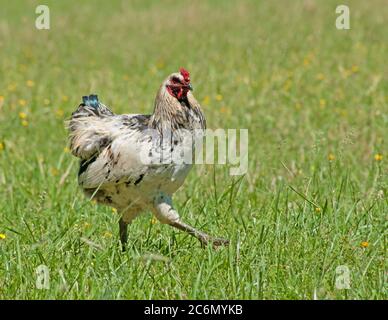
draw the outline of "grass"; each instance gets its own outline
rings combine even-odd
[[[82,1],[46,1],[50,8],[51,30],[41,31],[34,28],[36,1],[1,1],[0,24],[0,271],[0,299],[312,299],[315,294],[318,299],[387,299],[387,201],[388,71],[386,62],[388,38],[386,27],[388,8],[383,1],[344,1],[351,9],[351,30],[343,31],[335,29],[335,1],[167,1],[163,5],[152,1]],[[183,188],[175,196],[175,203],[185,221],[216,235],[231,238],[231,246],[218,250],[202,249],[195,239],[152,220],[150,213],[139,217],[130,228],[130,248],[124,255],[119,250],[117,216],[110,208],[94,205],[83,196],[76,183],[78,162],[65,149],[67,136],[63,123],[79,103],[82,95],[95,92],[118,113],[151,112],[154,96],[163,78],[181,66],[190,70],[196,97],[203,105],[210,128],[249,128],[249,171],[244,177],[231,177],[224,165],[194,167]],[[42,263],[50,269],[50,288],[45,290],[36,289],[36,268]],[[349,269],[350,289],[340,289],[336,287],[338,265]]]

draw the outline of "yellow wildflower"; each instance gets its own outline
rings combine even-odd
[[[328,160],[331,161],[335,160],[335,158],[334,154],[330,153],[328,156]]]
[[[6,239],[6,235],[2,233],[0,233],[0,240],[2,240]]]
[[[105,231],[103,235],[104,238],[111,238],[112,237],[112,233],[111,233],[107,231]]]
[[[57,117],[59,118],[63,117],[64,113],[64,111],[60,108],[55,111],[57,112],[55,112]]]
[[[230,114],[231,113],[229,108],[224,106],[222,106],[220,110],[220,112],[226,114]]]
[[[351,68],[351,70],[354,74],[355,73],[359,71],[359,67],[357,65],[353,65]]]
[[[209,96],[205,96],[202,102],[203,105],[208,105],[210,101],[210,97]]]
[[[4,143],[0,142],[0,151],[3,151],[5,148]]]
[[[321,108],[324,108],[326,105],[326,100],[324,99],[320,99],[319,102]]]
[[[27,80],[26,85],[29,87],[33,87],[35,85],[34,81],[30,80]]]
[[[18,102],[20,106],[26,106],[27,103],[25,99],[19,99]]]
[[[21,122],[22,126],[27,127],[29,123],[28,122],[27,120],[22,120]]]
[[[321,81],[325,79],[325,78],[324,74],[320,73],[319,74],[318,73],[316,77],[318,80],[322,80]]]
[[[376,162],[377,161],[382,161],[383,157],[383,155],[381,154],[375,154],[374,158]]]
[[[365,248],[369,247],[369,242],[365,241],[362,241],[364,242],[360,242],[362,243],[360,244],[362,248]]]
[[[164,61],[160,60],[159,60],[156,65],[156,66],[158,69],[162,69],[166,66],[165,65]]]
[[[51,175],[53,176],[57,176],[59,173],[58,169],[54,167],[53,166],[50,170]]]
[[[63,149],[64,153],[70,153],[70,149],[67,147],[66,147]]]
[[[83,227],[85,228],[89,228],[90,227],[90,223],[86,222],[84,222]]]
[[[115,213],[117,213],[117,209],[116,208],[112,208],[112,212]]]
[[[0,102],[1,104],[4,100],[4,96],[1,96],[0,94]]]
[[[289,91],[290,88],[292,84],[292,81],[291,80],[287,80],[284,85],[283,88],[284,91]]]
[[[68,97],[65,95],[62,96],[62,101],[67,102],[68,101]]]
[[[157,219],[154,217],[152,217],[151,222],[151,224],[156,224],[157,223]]]
[[[13,84],[9,84],[7,87],[8,91],[15,91],[17,86],[16,84],[12,83]]]
[[[217,94],[215,98],[217,101],[222,101],[223,100],[223,96],[221,94]]]
[[[305,57],[303,61],[304,66],[306,66],[310,65],[311,61],[314,59],[314,55],[311,51],[310,53],[308,53]]]
[[[320,207],[316,207],[315,210],[317,213],[321,212],[321,208]]]
[[[27,114],[24,112],[19,112],[19,114],[18,114],[20,119],[22,119],[22,120],[27,118]]]

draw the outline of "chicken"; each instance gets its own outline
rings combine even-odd
[[[119,234],[123,250],[126,248],[128,224],[142,212],[150,210],[161,223],[167,224],[184,231],[197,238],[204,245],[210,244],[214,246],[227,245],[230,241],[220,238],[215,238],[183,222],[172,203],[172,195],[183,183],[192,166],[191,161],[173,161],[178,157],[195,152],[195,142],[203,136],[206,123],[204,115],[199,104],[193,96],[189,72],[181,67],[180,72],[171,74],[164,80],[157,93],[154,106],[154,112],[150,115],[134,114],[116,115],[100,102],[96,95],[85,96],[78,108],[73,114],[68,124],[69,132],[70,148],[73,155],[81,159],[78,175],[79,183],[86,195],[100,203],[116,208],[120,215],[119,226]]]

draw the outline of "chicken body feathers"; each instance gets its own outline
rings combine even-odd
[[[149,133],[151,115],[130,114],[116,115],[107,107],[99,102],[97,107],[83,102],[73,114],[69,123],[70,139],[70,145],[72,154],[81,159],[78,178],[80,186],[84,189],[85,193],[99,202],[112,206],[123,212],[127,212],[131,218],[135,213],[152,205],[154,198],[161,194],[172,195],[183,183],[192,165],[188,163],[160,163],[160,159],[166,151],[182,154],[187,148],[191,149],[193,145],[185,145],[181,139],[177,139],[171,146],[171,141],[164,140],[158,133],[155,138],[155,130]]]

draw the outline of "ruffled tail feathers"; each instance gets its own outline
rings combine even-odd
[[[82,102],[77,109],[72,115],[72,119],[76,118],[92,116],[103,117],[107,117],[114,116],[114,114],[108,107],[98,101],[98,96],[93,94],[91,95],[82,97]]]
[[[110,143],[117,133],[114,130],[111,120],[107,118],[91,117],[82,117],[73,119],[68,122],[70,149],[73,155],[82,159],[87,159],[97,153],[108,144]]]
[[[91,95],[82,97],[83,103],[85,106],[89,106],[95,109],[99,109],[98,108],[100,104],[98,100],[98,96],[94,94]]]
[[[107,144],[107,142],[111,140],[110,137],[113,134],[110,121],[113,119],[114,114],[104,105],[99,102],[97,95],[92,94],[92,95],[82,97],[82,103],[78,106],[77,110],[72,113],[71,119],[65,122],[65,126],[69,132],[70,148],[73,155],[82,159],[87,159]]]

